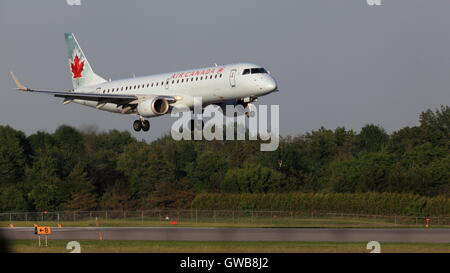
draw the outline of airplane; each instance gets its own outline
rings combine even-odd
[[[246,106],[256,101],[258,97],[269,94],[278,90],[276,81],[267,70],[257,65],[249,63],[239,63],[201,68],[141,77],[136,77],[120,80],[108,81],[95,73],[72,32],[64,34],[68,50],[69,64],[72,76],[73,89],[66,91],[39,90],[25,87],[11,71],[11,75],[16,85],[18,90],[29,92],[44,93],[63,99],[63,104],[75,103],[114,113],[138,115],[140,117],[133,122],[133,130],[138,131],[150,131],[150,122],[146,119],[165,115],[180,107],[187,107],[192,110],[194,106],[194,97],[202,97],[203,108],[213,103],[222,107],[229,104]]]

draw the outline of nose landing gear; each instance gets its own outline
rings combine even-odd
[[[133,128],[136,132],[141,131],[141,130],[145,132],[149,131],[150,127],[150,124],[148,120],[142,119],[140,120],[135,120],[133,123]]]

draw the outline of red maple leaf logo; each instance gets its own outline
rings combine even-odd
[[[81,78],[82,76],[82,74],[81,74],[84,68],[84,61],[80,62],[80,60],[78,56],[76,55],[72,63],[71,64],[71,69],[73,74],[73,78]]]

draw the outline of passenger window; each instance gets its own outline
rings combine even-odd
[[[243,74],[241,75],[245,75],[250,74],[250,69],[244,69]]]

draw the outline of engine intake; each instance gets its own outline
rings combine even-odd
[[[144,117],[151,117],[156,116],[163,115],[167,113],[169,109],[169,103],[166,99],[158,97],[156,97],[152,98],[146,99],[139,103],[137,107],[137,110],[140,115]]]

